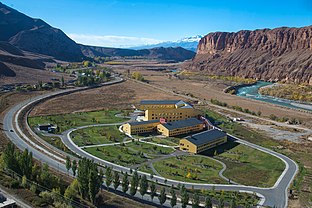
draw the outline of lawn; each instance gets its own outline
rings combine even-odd
[[[223,168],[221,164],[207,157],[203,156],[177,156],[179,157],[174,157],[163,160],[153,163],[154,167],[161,176],[175,180],[182,181],[200,183],[218,183],[216,184],[224,183],[228,183],[219,177],[218,173]]]
[[[279,142],[260,133],[254,130],[249,129],[238,123],[230,121],[230,120],[216,112],[209,110],[204,109],[206,110],[204,110],[206,114],[208,119],[213,123],[228,133],[236,136],[247,141],[272,149],[281,144]]]
[[[72,139],[78,146],[82,146],[100,144],[111,143],[122,142],[125,137],[125,135],[118,130],[118,126],[104,126],[102,127],[92,127],[81,129],[74,131],[71,135]]]
[[[179,144],[177,143],[176,143],[171,140],[167,138],[152,137],[152,138],[145,140],[146,141],[155,143],[165,145],[172,146],[176,146]]]
[[[80,112],[76,113],[64,114],[60,115],[42,116],[29,117],[28,120],[29,124],[31,127],[35,127],[36,125],[41,124],[47,123],[56,124],[59,128],[59,132],[62,132],[71,128],[93,124],[97,124],[114,123],[126,121],[127,119],[122,118],[114,116],[119,113],[120,113],[120,111],[114,110],[102,110],[102,111]]]
[[[138,168],[138,171],[140,171],[151,174],[154,174],[151,168],[146,164],[143,165]]]
[[[232,180],[241,184],[255,186],[266,187],[270,187],[274,185],[278,178],[285,168],[285,164],[279,159],[273,156],[268,154],[241,144],[239,144],[233,148],[224,152],[215,157],[220,160],[226,164],[227,168],[223,174]]]
[[[138,142],[132,142],[127,144],[101,147],[95,147],[85,148],[84,150],[102,159],[121,165],[129,167],[133,165],[141,164],[141,163],[145,162],[150,158],[154,158],[174,152],[174,150],[170,148],[161,147],[149,144]]]

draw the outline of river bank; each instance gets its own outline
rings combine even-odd
[[[262,88],[269,88],[273,86],[276,86],[276,84],[268,82],[260,81],[258,81],[255,83],[247,86],[241,85],[237,87],[235,95],[242,97],[245,97],[251,99],[258,100],[281,106],[295,109],[302,110],[309,112],[312,112],[312,105],[308,103],[303,103],[298,101],[279,98],[273,96],[263,95],[259,93],[259,89]]]

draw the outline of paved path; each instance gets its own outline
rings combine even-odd
[[[229,136],[241,143],[251,147],[275,156],[282,160],[286,164],[286,168],[274,186],[270,188],[263,188],[251,186],[218,184],[203,184],[183,182],[164,178],[159,176],[154,176],[153,180],[170,185],[184,184],[187,188],[204,189],[210,189],[230,191],[235,191],[255,193],[262,198],[261,204],[268,206],[275,206],[279,208],[287,207],[288,198],[287,197],[287,190],[291,182],[295,176],[298,170],[296,163],[292,160],[285,156],[276,152],[242,140],[231,135]],[[10,109],[5,116],[3,125],[7,136],[19,149],[27,149],[33,153],[34,158],[49,164],[50,167],[66,173],[67,171],[64,163],[64,159],[49,151],[37,144],[32,143],[30,139],[21,131],[17,118],[21,110],[31,103],[34,103],[43,99],[52,97],[59,94],[67,94],[87,89],[89,88],[81,88],[77,89],[72,89],[59,92],[54,92],[44,95],[39,96],[23,102]],[[80,156],[89,158],[102,165],[112,166],[116,170],[126,172],[130,172],[129,168],[114,164],[100,159],[86,152],[67,139],[69,136],[68,134],[66,138],[62,137],[63,142],[67,147]],[[120,79],[109,83],[110,84],[120,82]],[[144,174],[149,176],[150,175],[139,171],[140,176]],[[14,132],[6,131],[14,128]]]

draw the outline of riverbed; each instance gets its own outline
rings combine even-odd
[[[257,83],[251,86],[242,87],[238,89],[236,95],[242,97],[250,98],[251,99],[258,100],[278,105],[290,108],[298,109],[302,110],[311,111],[312,113],[312,104],[308,103],[302,103],[297,101],[278,98],[270,96],[262,95],[258,93],[259,88],[271,85],[273,85],[274,84],[270,82],[258,81]]]

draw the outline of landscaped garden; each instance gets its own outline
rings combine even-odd
[[[83,146],[100,144],[111,143],[121,142],[126,138],[125,135],[118,130],[118,126],[98,126],[96,127],[91,127],[87,128],[79,129],[71,133],[71,137],[74,143],[78,145],[79,146]]]
[[[102,111],[82,112],[74,113],[58,115],[28,117],[28,121],[30,126],[33,127],[37,126],[39,124],[44,124],[48,123],[55,124],[59,127],[58,132],[62,132],[71,128],[88,125],[95,124],[117,123],[126,121],[127,119],[114,116],[119,113],[120,113],[120,111],[114,110],[100,110]]]
[[[285,168],[285,164],[279,159],[271,155],[249,147],[241,144],[239,144],[233,148],[222,153],[216,156],[216,159],[220,160],[226,164],[227,168],[223,174],[225,176],[238,183],[246,185],[265,187],[269,187],[273,186]]]
[[[201,156],[179,156],[173,157],[166,159],[153,163],[153,165],[157,172],[163,177],[181,181],[200,183],[214,183],[218,184],[223,183],[228,183],[224,179],[220,178],[218,174],[222,168],[221,164],[205,156]]]
[[[96,147],[85,148],[84,150],[95,156],[108,161],[121,165],[129,167],[133,165],[140,164],[147,161],[147,159],[157,158],[157,157],[169,154],[174,152],[174,149],[165,147],[161,147],[154,145],[138,142],[129,142],[131,143],[126,143],[119,145]]]
[[[143,141],[152,142],[158,144],[170,146],[176,146],[178,145],[178,141],[181,139],[176,138],[176,139],[175,141],[172,137],[164,138],[156,137],[152,137]]]

